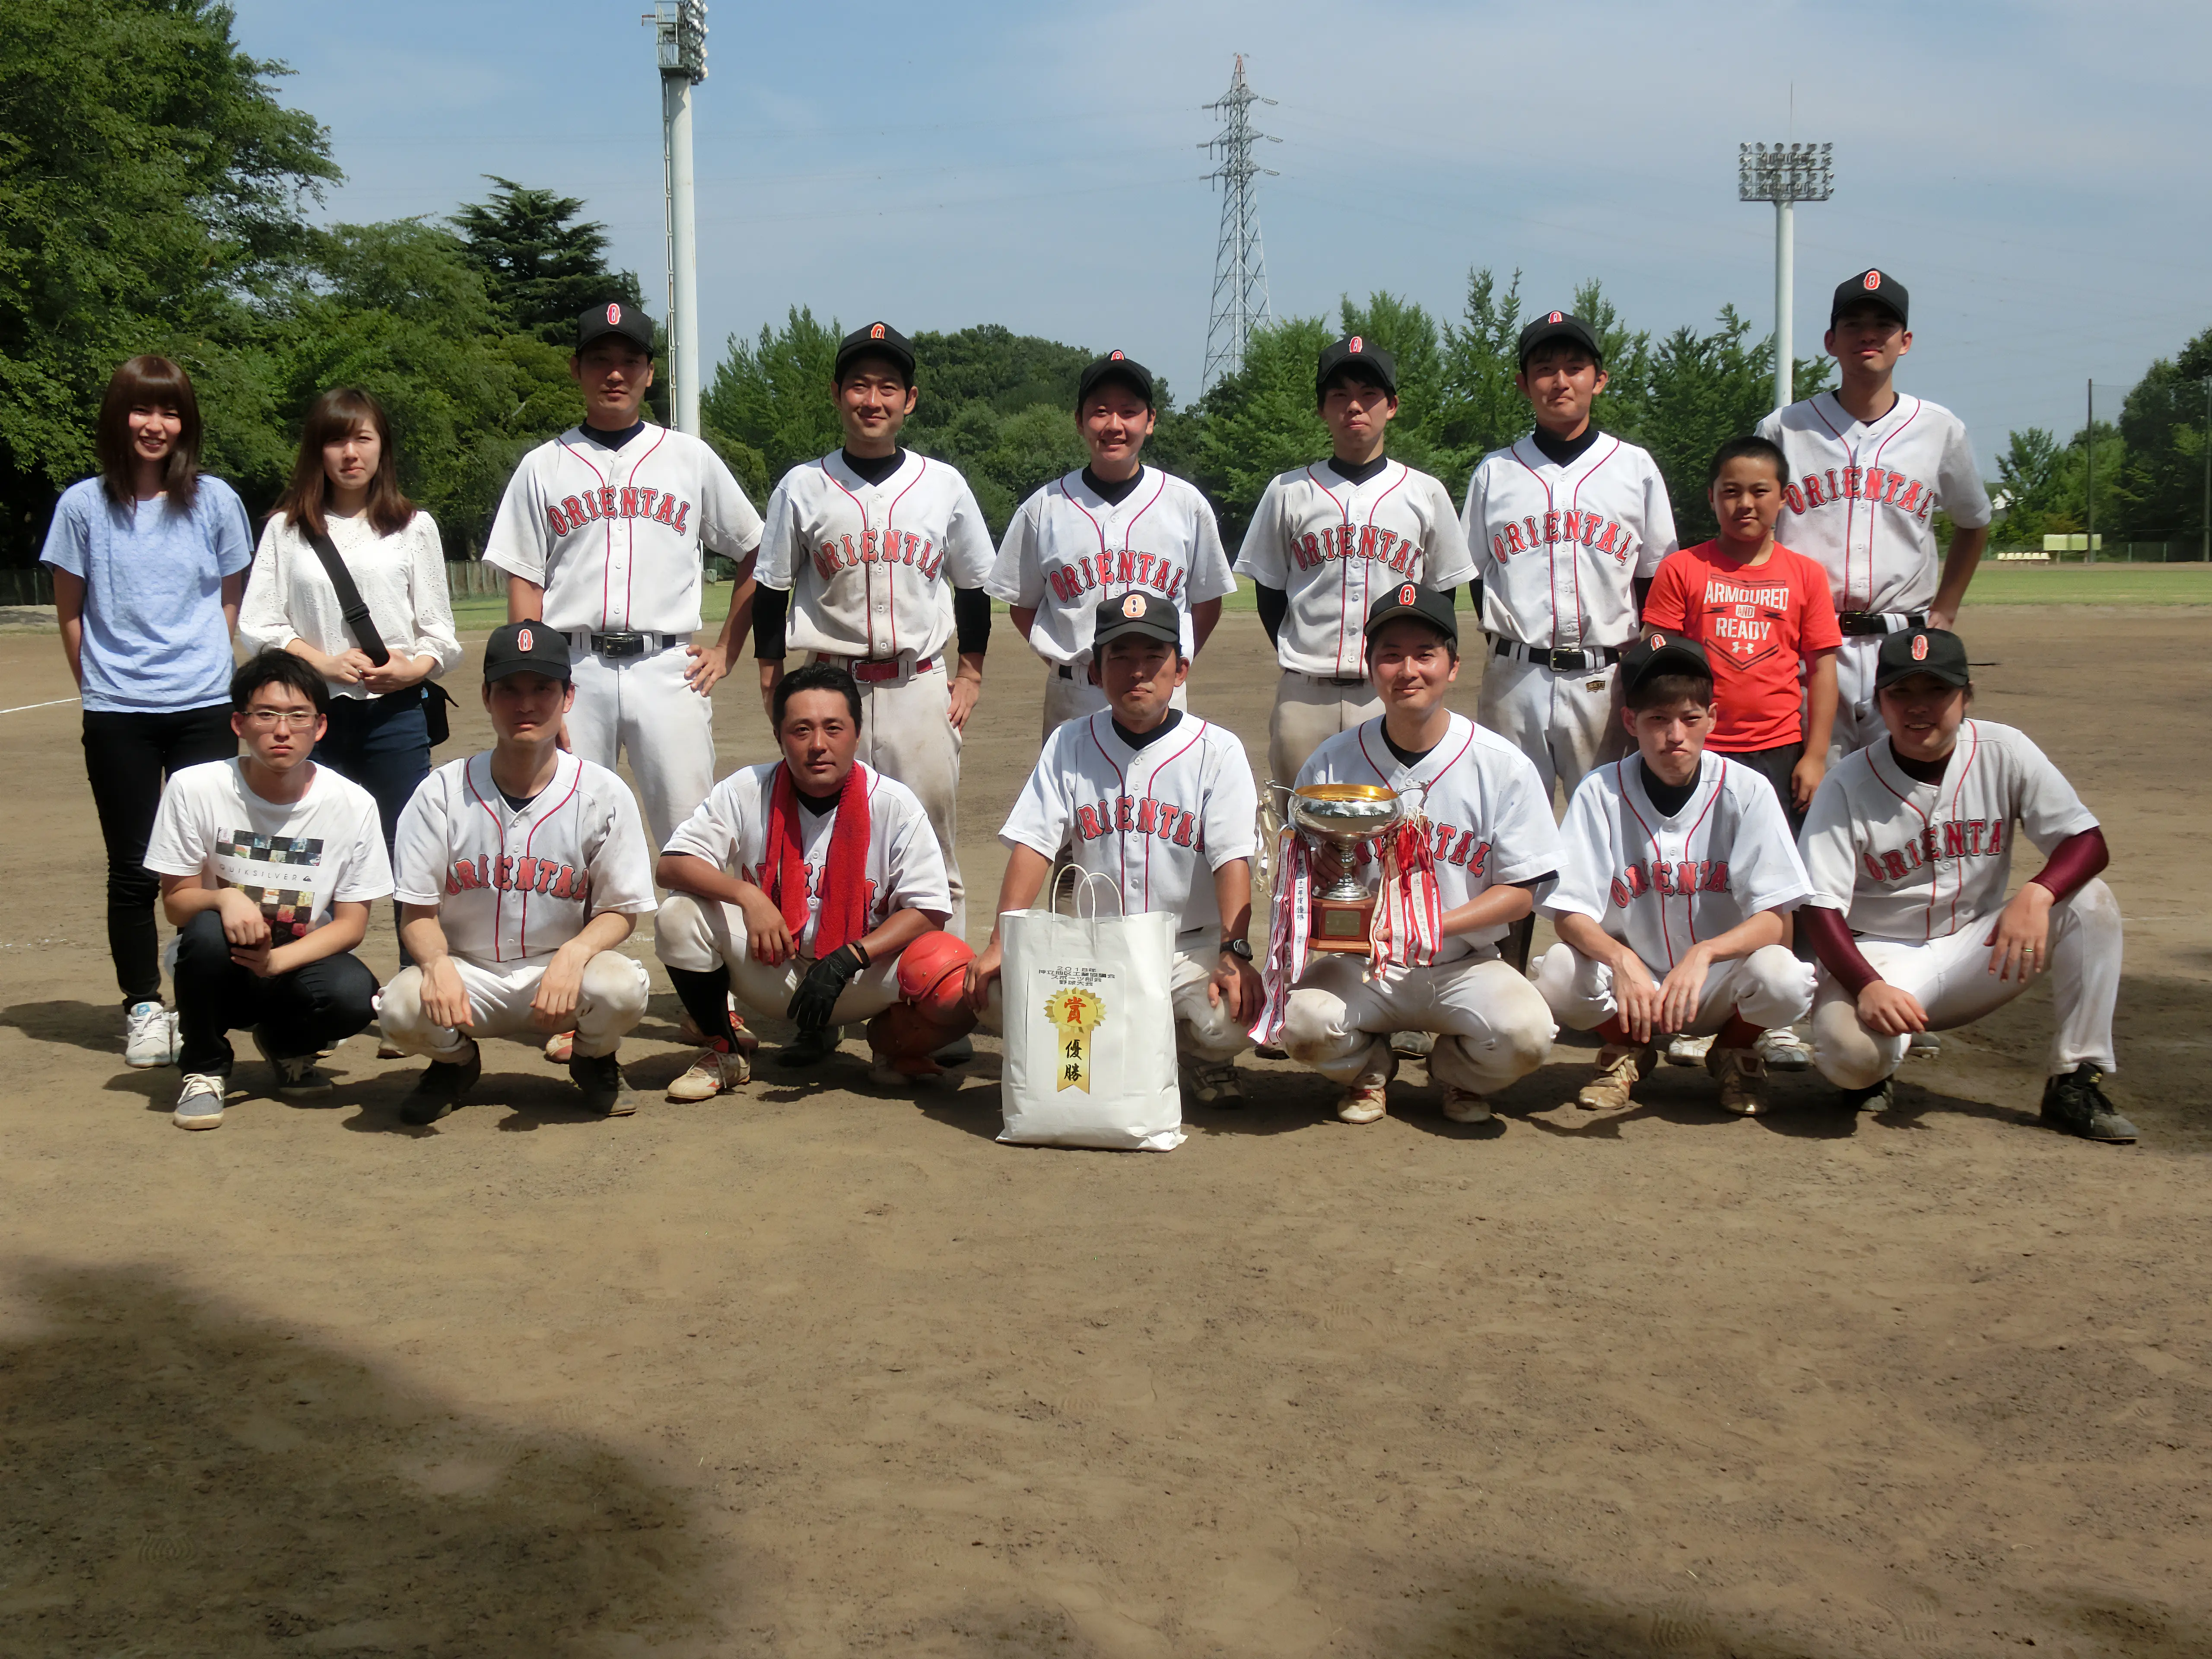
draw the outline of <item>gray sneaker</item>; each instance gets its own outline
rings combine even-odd
[[[1182,1079],[1187,1094],[1194,1103],[1224,1109],[1240,1108],[1245,1103],[1240,1078],[1232,1059],[1214,1064],[1200,1061],[1186,1061],[1182,1067]]]
[[[126,1011],[125,1032],[125,1062],[133,1068],[149,1069],[176,1063],[178,1042],[176,1017],[158,1000],[148,1000],[131,1005]]]
[[[211,1074],[186,1073],[172,1118],[178,1127],[187,1129],[211,1129],[219,1126],[223,1118],[226,1079]]]
[[[275,1073],[275,1092],[282,1098],[309,1097],[330,1092],[333,1086],[331,1079],[315,1065],[319,1056],[316,1052],[287,1058],[272,1053],[265,1027],[255,1027],[251,1034],[257,1051]]]

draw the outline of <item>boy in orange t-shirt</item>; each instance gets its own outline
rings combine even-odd
[[[1702,643],[1712,665],[1717,720],[1706,746],[1761,773],[1773,787],[1793,832],[1802,830],[1805,812],[1824,775],[1837,698],[1836,654],[1842,639],[1824,567],[1775,543],[1774,529],[1784,503],[1787,459],[1778,447],[1762,438],[1746,435],[1721,446],[1709,473],[1710,496],[1719,526],[1718,539],[1668,555],[1656,574],[1644,611],[1644,633],[1672,632]]]

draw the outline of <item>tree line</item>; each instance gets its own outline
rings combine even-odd
[[[454,558],[477,551],[513,465],[526,447],[580,418],[565,345],[579,311],[608,296],[642,304],[636,275],[610,268],[605,233],[575,198],[504,179],[448,216],[320,228],[309,216],[340,176],[325,127],[276,96],[284,68],[240,50],[228,9],[210,0],[14,0],[0,16],[0,563],[34,560],[57,492],[92,469],[92,421],[106,374],[134,352],[158,350],[185,364],[199,390],[209,431],[205,462],[259,512],[281,491],[306,406],[331,384],[359,384],[386,404],[403,459],[404,487],[439,520]],[[1518,276],[1474,270],[1455,316],[1384,291],[1341,301],[1335,316],[1287,318],[1255,333],[1241,371],[1180,405],[1164,386],[1149,460],[1196,480],[1215,502],[1232,547],[1269,477],[1328,453],[1312,392],[1313,360],[1328,338],[1357,332],[1397,356],[1402,400],[1390,448],[1459,494],[1480,455],[1528,428],[1528,406],[1513,384],[1526,302]],[[1992,483],[2008,499],[1999,544],[2081,526],[2094,453],[2100,532],[2152,540],[2200,525],[2209,331],[2147,374],[2114,422],[2063,444],[2041,428],[2012,434]],[[1082,365],[1114,345],[1145,359],[1145,341],[1059,342],[984,325],[916,336],[921,392],[906,441],[966,473],[995,532],[1027,494],[1085,459],[1070,410]],[[1655,453],[1686,541],[1711,534],[1704,468],[1719,442],[1751,428],[1770,405],[1773,343],[1730,305],[1706,329],[1632,330],[1595,280],[1571,301],[1603,339],[1610,378],[1594,418]],[[801,309],[727,346],[702,398],[704,431],[758,501],[786,467],[836,447],[840,429],[825,388],[842,321]],[[1797,362],[1800,393],[1827,385],[1831,363]]]

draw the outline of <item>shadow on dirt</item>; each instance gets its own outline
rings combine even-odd
[[[0,1595],[6,1651],[24,1656],[122,1652],[239,1656],[365,1650],[528,1656],[677,1644],[720,1652],[730,1593],[690,1494],[588,1439],[477,1418],[288,1329],[185,1294],[156,1269],[34,1270],[23,1286],[32,1315],[0,1342],[0,1443],[9,1474],[7,1574]]]

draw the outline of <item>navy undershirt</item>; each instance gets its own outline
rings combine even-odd
[[[1945,777],[1951,757],[1949,753],[1932,761],[1910,759],[1898,753],[1893,744],[1890,746],[1893,760],[1901,772],[1917,783],[1941,783]]]
[[[593,442],[611,451],[617,451],[642,432],[647,423],[641,419],[621,431],[605,430],[586,423],[580,429]]]
[[[1379,475],[1389,465],[1387,455],[1379,454],[1371,460],[1363,463],[1352,463],[1333,455],[1328,463],[1331,469],[1347,482],[1356,484],[1363,483]]]
[[[871,485],[879,484],[902,466],[906,453],[902,447],[896,447],[890,455],[883,457],[857,457],[848,448],[841,449],[843,464],[853,472]]]
[[[1586,425],[1582,434],[1574,439],[1560,438],[1540,427],[1534,428],[1532,437],[1534,443],[1549,461],[1560,465],[1570,465],[1586,453],[1604,435],[1593,423]]]
[[[1639,757],[1642,780],[1646,794],[1656,809],[1665,817],[1675,817],[1698,787],[1701,770],[1694,771],[1687,781],[1679,786],[1668,784],[1658,776],[1648,763]]]
[[[1087,465],[1081,471],[1085,486],[1109,504],[1118,505],[1135,491],[1143,476],[1141,465],[1137,473],[1126,480],[1110,481],[1101,479]]]
[[[519,796],[509,793],[503,789],[500,791],[503,799],[512,811],[520,813],[526,811],[536,799],[537,795]]]
[[[1387,747],[1401,765],[1408,769],[1416,767],[1427,758],[1437,745],[1418,751],[1405,750],[1390,738],[1386,727],[1382,734]]]
[[[793,788],[793,793],[800,808],[813,817],[819,817],[835,810],[842,799],[842,788],[841,785],[838,790],[829,794],[818,797]]]
[[[1117,720],[1112,720],[1111,724],[1115,735],[1132,750],[1140,750],[1171,731],[1179,725],[1182,712],[1170,708],[1159,725],[1143,733],[1132,732]]]

